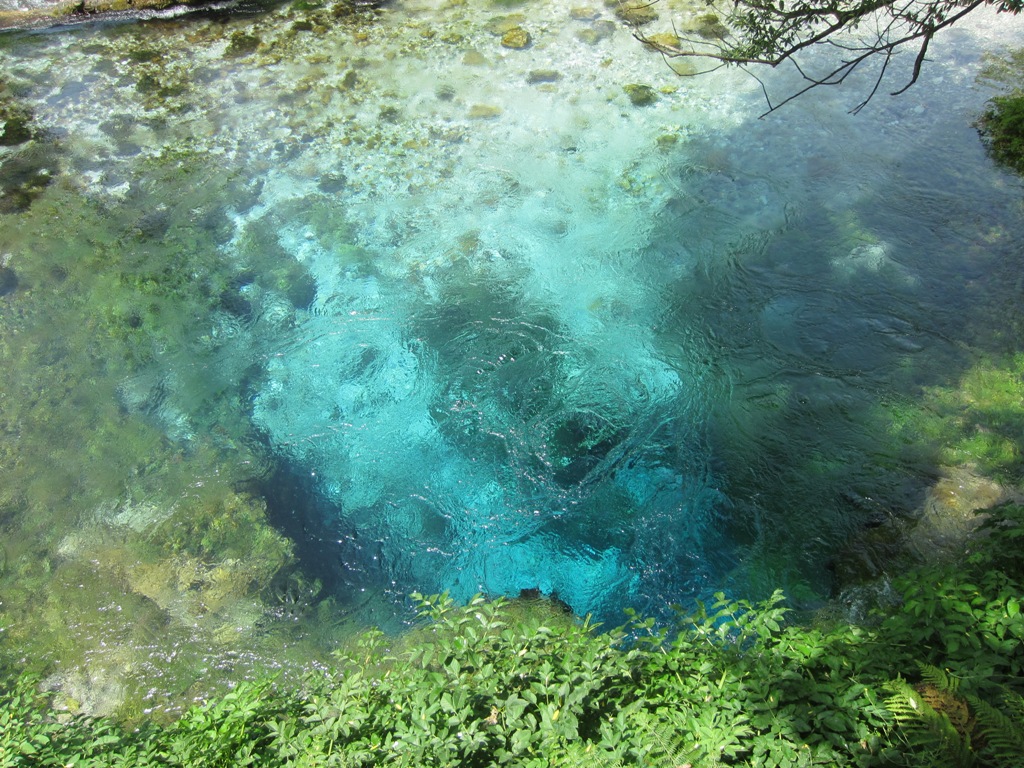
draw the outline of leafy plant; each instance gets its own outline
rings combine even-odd
[[[983,135],[987,138],[992,155],[998,161],[1019,172],[1024,172],[1024,93],[1017,92],[1009,95],[994,97],[978,124]]]
[[[56,720],[35,678],[21,676],[0,692],[0,766],[62,765],[459,766],[644,766],[911,766],[950,765],[1012,768],[1024,751],[1024,687],[1019,568],[1011,556],[1024,524],[1020,507],[994,509],[970,556],[956,565],[922,568],[897,582],[904,604],[870,630],[841,623],[808,625],[795,622],[779,591],[760,604],[719,595],[665,627],[633,613],[624,627],[606,631],[564,614],[547,601],[474,599],[460,607],[446,595],[413,597],[419,608],[419,623],[400,638],[369,630],[337,653],[333,667],[312,672],[299,688],[282,688],[270,680],[246,682],[224,696],[186,711],[177,722],[129,730],[110,718]]]

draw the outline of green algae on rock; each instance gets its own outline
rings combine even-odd
[[[658,98],[657,93],[651,86],[632,83],[623,86],[624,91],[632,104],[639,107],[649,106],[655,103]]]
[[[522,27],[516,26],[504,33],[501,38],[501,46],[512,49],[520,49],[527,48],[531,42],[531,38],[528,32]]]
[[[642,26],[656,21],[659,17],[651,2],[619,2],[619,0],[605,0],[605,4],[610,7],[614,7],[616,16],[628,24],[635,26]]]
[[[247,56],[253,53],[259,48],[261,41],[259,37],[238,31],[232,34],[224,54],[225,58],[239,58]]]

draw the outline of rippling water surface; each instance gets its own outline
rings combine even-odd
[[[160,606],[155,624],[214,615],[215,571],[245,559],[214,554],[217,521],[200,526],[201,544],[177,543],[176,575],[142,580],[116,544],[155,527],[223,473],[233,492],[266,497],[272,520],[293,538],[307,579],[318,574],[338,611],[366,605],[365,621],[389,622],[411,591],[503,595],[538,590],[613,623],[629,605],[653,614],[721,589],[751,597],[780,585],[811,606],[835,589],[833,563],[855,531],[917,510],[938,469],[928,447],[894,437],[892,406],[928,387],[951,384],[981,354],[1014,348],[1013,318],[1021,225],[1020,183],[991,165],[971,124],[991,92],[973,84],[982,48],[1012,42],[1010,26],[989,21],[951,35],[919,85],[897,101],[881,95],[857,118],[845,112],[861,95],[847,88],[815,93],[763,120],[760,85],[736,71],[679,79],[599,2],[570,12],[560,3],[460,5],[422,0],[350,16],[310,3],[233,16],[213,14],[5,34],[0,79],[5,106],[28,119],[33,139],[3,148],[0,254],[15,286],[4,294],[7,440],[3,521],[14,534],[6,556],[7,589],[45,590],[50,572],[116,574],[125,592]],[[266,627],[266,605],[223,619],[242,637]],[[182,480],[171,505],[162,497],[175,469],[198,459],[210,474]],[[666,4],[650,32],[695,19],[698,9]],[[515,25],[530,32],[529,48],[506,48],[500,36]],[[649,85],[655,102],[635,106],[623,85]],[[292,594],[254,570],[243,573],[268,594]],[[198,551],[198,575],[182,577],[182,557]],[[187,598],[189,588],[206,596],[202,611]],[[28,402],[36,384],[52,402]],[[777,72],[769,87],[793,85]]]

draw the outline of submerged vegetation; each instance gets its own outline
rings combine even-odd
[[[332,667],[313,673],[299,685],[277,684],[270,678],[241,684],[229,693],[189,709],[175,722],[132,729],[107,718],[54,719],[32,677],[13,678],[0,699],[0,765],[420,766],[712,766],[1016,766],[1024,748],[1024,574],[1018,554],[1024,535],[1024,507],[1009,505],[990,510],[967,555],[951,565],[919,568],[894,581],[900,604],[859,627],[838,620],[794,621],[779,592],[759,604],[724,599],[680,617],[671,630],[635,616],[626,627],[605,632],[571,619],[547,601],[475,599],[461,608],[445,596],[419,597],[421,625],[398,639],[370,630],[336,653]]]
[[[983,133],[988,139],[992,154],[998,161],[1019,172],[1024,173],[1024,93],[1014,93],[993,98],[989,108],[983,116],[980,123]]]

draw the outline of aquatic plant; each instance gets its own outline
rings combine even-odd
[[[995,97],[990,101],[989,107],[979,120],[979,127],[994,158],[999,162],[1019,172],[1024,174],[1024,94],[1019,92]]]

